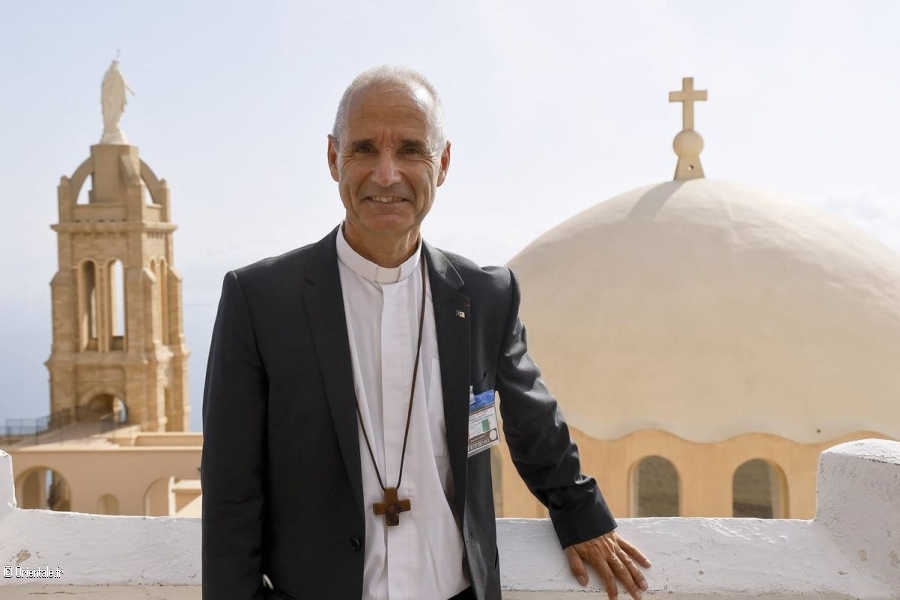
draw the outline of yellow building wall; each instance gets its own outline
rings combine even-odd
[[[616,517],[634,517],[634,491],[631,479],[632,470],[644,457],[656,455],[664,457],[674,464],[680,479],[680,517],[732,517],[732,487],[734,472],[744,462],[754,459],[762,459],[782,469],[787,487],[785,518],[812,519],[816,508],[816,475],[819,455],[824,450],[839,443],[866,438],[892,439],[877,433],[864,431],[816,444],[803,444],[769,434],[748,434],[715,443],[692,442],[661,430],[645,430],[632,433],[616,440],[597,440],[572,427],[571,434],[579,448],[583,472],[592,476],[597,480],[611,510]],[[529,492],[516,472],[505,444],[500,444],[500,474],[496,479],[500,487],[498,517],[545,518],[548,512]]]

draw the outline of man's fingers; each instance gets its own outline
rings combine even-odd
[[[631,596],[636,600],[641,600],[641,591],[638,585],[635,581],[630,570],[622,561],[617,558],[613,558],[609,562],[610,569],[613,573],[616,579],[620,581]]]
[[[618,595],[617,579],[635,600],[641,600],[642,592],[649,586],[635,561],[648,568],[650,564],[649,560],[633,546],[613,532],[595,539],[567,548],[566,553],[573,573],[582,585],[587,585],[587,573],[586,564],[592,566],[599,574],[610,600],[614,600]]]
[[[610,600],[617,598],[618,594],[618,587],[616,581],[617,577],[621,579],[622,575],[619,570],[624,571],[624,574],[630,578],[627,570],[615,557],[614,545],[598,544],[586,544],[582,548],[585,555],[584,557],[589,563],[599,574],[605,589]]]
[[[618,544],[621,549],[625,551],[627,555],[638,562],[642,566],[646,568],[650,568],[651,563],[647,557],[641,553],[638,549],[622,538],[618,536]]]
[[[619,559],[628,570],[633,580],[641,590],[646,590],[648,586],[647,582],[643,574],[635,563],[627,554],[627,553],[620,549],[617,554]]]
[[[618,589],[615,576],[607,561],[602,560],[593,566],[597,569],[604,584],[609,600],[614,600],[618,595]]]
[[[565,549],[565,553],[569,562],[570,570],[581,586],[586,586],[588,582],[588,576],[582,559],[574,547],[569,547]]]

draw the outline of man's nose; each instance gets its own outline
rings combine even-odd
[[[377,184],[383,187],[387,187],[401,181],[401,178],[397,163],[392,153],[388,152],[382,152],[379,157],[372,175],[372,180]]]

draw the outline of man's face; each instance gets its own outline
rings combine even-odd
[[[345,128],[339,141],[329,136],[328,159],[332,176],[339,184],[339,192],[346,211],[346,229],[364,243],[383,236],[399,239],[406,237],[412,242],[417,239],[419,226],[433,205],[437,187],[443,183],[450,162],[450,146],[435,149],[430,107],[433,99],[423,90],[391,90],[373,86],[354,92],[348,105]]]

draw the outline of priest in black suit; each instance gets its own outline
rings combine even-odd
[[[319,242],[226,274],[210,351],[203,408],[203,596],[205,600],[258,600],[266,598],[400,600],[501,599],[489,451],[498,441],[498,412],[514,464],[531,491],[545,504],[577,580],[587,584],[586,562],[598,571],[612,599],[618,578],[636,599],[647,585],[636,563],[649,567],[648,560],[616,533],[616,525],[594,480],[581,473],[577,449],[559,410],[527,352],[524,328],[518,317],[519,286],[508,268],[480,267],[463,257],[433,248],[420,237],[420,226],[446,177],[451,158],[439,98],[428,80],[412,70],[381,66],[362,73],[344,93],[328,143],[328,163],[347,213],[342,224]]]

